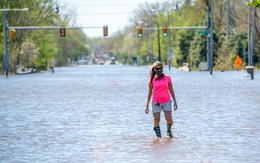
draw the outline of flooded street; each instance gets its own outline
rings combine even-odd
[[[3,74],[0,79],[0,162],[7,163],[56,162],[131,162],[135,163],[158,162],[171,163],[176,162],[191,163],[209,162],[218,163],[229,162],[233,163],[260,162],[260,71],[255,71],[254,80],[250,79],[246,72],[240,71],[214,72],[211,76],[208,71],[204,72],[195,71],[187,72],[182,72],[172,68],[170,72],[166,65],[163,71],[171,76],[179,107],[177,111],[173,111],[174,122],[173,127],[173,133],[177,136],[173,139],[156,139],[152,124],[152,116],[151,111],[147,116],[144,112],[147,95],[147,79],[149,71],[149,66],[90,65],[77,67],[55,68],[55,73],[48,72],[25,75],[11,75],[7,80]],[[166,134],[166,124],[162,112],[161,125],[162,135]]]

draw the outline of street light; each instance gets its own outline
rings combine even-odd
[[[59,8],[57,4],[56,3],[55,11],[54,9],[55,14],[59,14]]]
[[[7,42],[7,31],[8,29],[6,21],[6,12],[9,11],[26,11],[30,10],[28,8],[18,9],[7,9],[3,8],[5,9],[0,9],[0,11],[2,11],[4,15],[4,53],[3,68],[6,74],[6,77],[8,77],[9,67],[8,49]]]

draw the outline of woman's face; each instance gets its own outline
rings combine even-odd
[[[158,65],[154,67],[155,74],[156,73],[159,77],[161,75],[163,71],[163,67],[160,65]]]

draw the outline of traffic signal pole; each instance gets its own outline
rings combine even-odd
[[[171,70],[171,56],[169,55],[170,53],[170,37],[171,33],[169,31],[167,46],[167,52],[166,57],[168,60],[169,70]],[[168,9],[167,11],[167,16],[168,20],[167,24],[168,28],[170,26],[169,11]]]
[[[7,24],[6,12],[9,11],[27,11],[30,9],[26,8],[20,9],[14,8],[16,9],[11,9],[3,8],[5,9],[0,9],[1,12],[2,10],[4,17],[4,25],[3,23],[4,31],[4,50],[3,66],[3,70],[5,71],[6,75],[6,77],[8,77],[9,69],[9,58],[8,53],[7,36],[7,32],[9,29],[16,30],[29,30],[46,29],[58,29],[62,28],[59,26],[41,26],[43,27],[35,26],[18,26],[8,27]],[[108,33],[108,26],[104,26],[102,27],[62,27],[64,29],[64,38],[65,36],[65,29],[68,28],[73,29],[90,28],[106,28],[106,37]]]
[[[6,11],[3,11],[4,15],[4,57],[3,64],[3,68],[6,74],[7,77],[8,75],[9,66],[8,62],[9,64],[8,53],[7,38],[7,32],[6,17]]]
[[[207,33],[207,70],[211,69],[210,68],[210,39],[209,28],[210,30],[209,25],[209,9],[210,8],[206,7],[206,19]]]
[[[160,32],[159,28],[160,30],[159,23],[157,23],[157,25],[158,29],[157,27],[158,35],[157,33],[158,39],[158,59],[161,63],[161,56],[160,43]]]
[[[211,11],[210,9],[211,13],[211,17],[210,30],[210,75],[214,74],[213,73],[213,29],[214,23],[213,25],[214,15],[214,0],[211,0]]]
[[[7,37],[7,32],[9,29],[20,30],[30,30],[47,29],[61,29],[61,27],[64,31],[64,36],[61,37],[65,37],[65,29],[73,29],[90,28],[103,28],[103,26],[101,27],[70,27],[52,26],[13,26],[7,27],[6,18],[6,11],[25,11],[29,9],[0,9],[0,11],[3,11],[4,15],[4,51],[3,68],[4,72],[5,70],[6,76],[8,76],[9,68],[9,59],[8,54]],[[107,26],[106,27],[107,29]]]
[[[27,11],[28,9],[29,8],[19,9],[9,9],[3,8],[5,9],[0,9],[0,11],[3,11],[4,17],[4,53],[3,68],[6,74],[6,77],[8,77],[9,69],[9,58],[8,53],[7,38],[7,29],[8,31],[6,16],[6,12],[9,11]]]

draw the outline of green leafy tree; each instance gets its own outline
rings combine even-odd
[[[247,5],[251,5],[256,7],[260,7],[260,0],[252,0],[251,2],[247,2]]]
[[[16,31],[16,40],[10,40],[8,35],[8,45],[9,53],[11,60],[11,65],[14,69],[18,65],[24,66],[43,67],[47,68],[51,65],[57,63],[56,59],[57,60],[61,61],[67,60],[68,56],[69,49],[68,42],[64,41],[60,41],[59,33],[59,29],[50,29],[28,30],[20,29]],[[53,11],[56,6],[56,2],[52,0],[37,1],[33,0],[6,1],[0,0],[0,1],[1,6],[12,9],[13,8],[29,8],[29,11],[23,12],[13,11],[7,12],[7,21],[9,26],[39,26],[37,27],[46,26],[58,26],[62,25],[69,26],[73,25],[73,17],[75,17],[75,13],[68,10],[64,6],[64,12],[67,16],[58,15]],[[83,53],[87,53],[88,49],[85,47],[86,41],[86,37],[82,30],[72,30],[67,33],[71,40],[73,40],[73,57],[76,61],[76,58]],[[23,49],[27,46],[31,47],[36,46],[32,49],[37,49],[37,53],[32,53]],[[65,49],[62,47],[68,47],[64,53],[66,55],[61,55],[61,49]],[[1,42],[0,47],[3,46],[2,42],[3,34],[0,30]],[[0,58],[2,62],[3,51],[0,51]],[[66,62],[60,62],[63,66],[67,64]],[[0,22],[3,22],[3,17],[0,17]],[[67,36],[64,40],[68,39]],[[30,46],[27,44],[30,43]]]
[[[206,41],[206,37],[208,37],[204,35],[200,35],[196,34],[193,41],[191,43],[191,47],[193,47],[189,49],[189,53],[190,63],[192,68],[195,69],[199,67],[200,62],[206,62],[207,60],[207,56]]]

